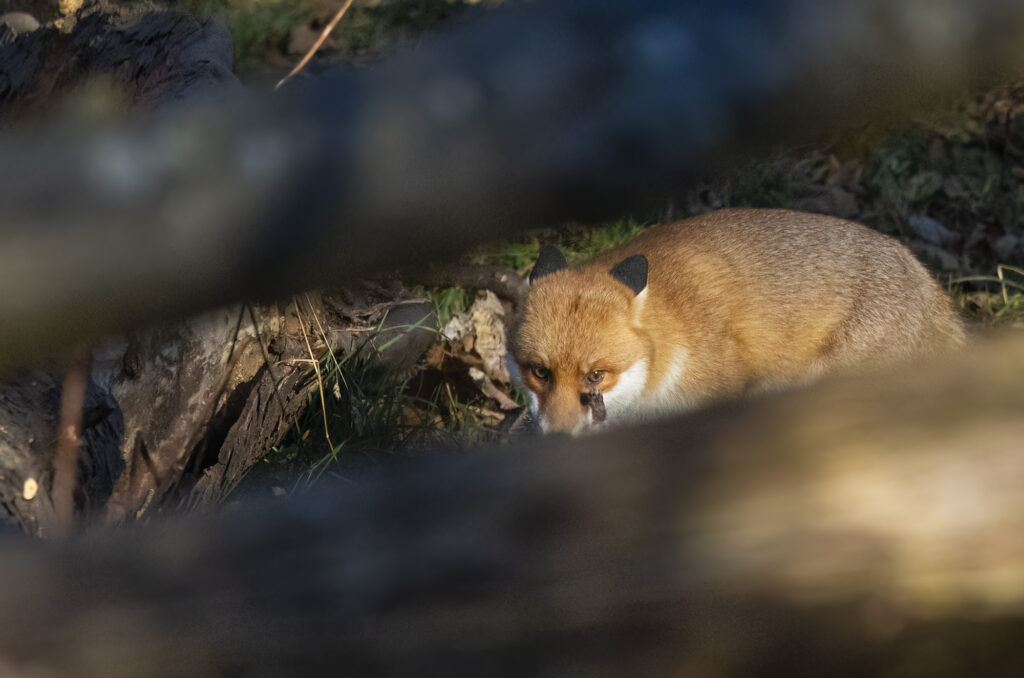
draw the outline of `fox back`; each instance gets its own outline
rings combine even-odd
[[[510,334],[511,353],[541,430],[579,433],[605,421],[614,422],[697,406],[713,399],[805,382],[830,371],[866,363],[876,365],[962,345],[964,329],[949,297],[904,245],[889,237],[858,224],[833,217],[784,210],[727,209],[668,225],[652,227],[633,241],[573,270],[566,267],[563,255],[553,248],[543,250],[531,276],[531,287],[523,309]]]

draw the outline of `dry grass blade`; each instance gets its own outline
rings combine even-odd
[[[336,26],[352,4],[354,0],[346,0],[342,6],[323,30],[317,40],[306,54],[294,68],[283,78],[275,85],[275,90],[279,89],[282,85],[294,76],[305,67],[333,31]]]
[[[331,439],[330,435],[323,381],[319,361],[313,350],[305,327],[305,323],[298,299],[294,299],[294,303],[296,315],[304,340],[306,344],[308,353],[312,362],[316,376],[323,420],[325,438],[333,454],[336,449]]]
[[[288,409],[280,394],[281,380],[275,375],[272,362],[266,345],[261,334],[260,322],[257,316],[256,310],[252,303],[245,301],[245,308],[247,311],[253,327],[254,335],[260,349],[263,360],[274,387],[273,393],[281,412],[281,418],[285,417]],[[293,413],[292,417],[295,428],[298,433],[302,433],[297,419]]]
[[[1024,270],[1003,264],[997,265],[997,277],[999,278],[1004,304],[1009,304],[1009,300],[1007,290],[1007,282],[1004,276],[1004,270],[1008,270],[1024,277]]]

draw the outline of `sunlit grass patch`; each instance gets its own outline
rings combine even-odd
[[[996,326],[1008,325],[1017,326],[1024,324],[1024,269],[1003,265],[999,265],[994,276],[967,276],[953,279],[951,292],[955,300],[968,318],[983,325]]]

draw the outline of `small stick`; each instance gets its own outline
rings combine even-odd
[[[91,364],[91,350],[80,347],[71,356],[62,384],[61,401],[56,449],[53,464],[53,475],[51,498],[56,520],[56,529],[62,537],[71,533],[74,522],[74,493],[78,479],[78,463],[83,431],[83,411]]]
[[[354,0],[345,0],[345,2],[332,19],[323,30],[315,43],[295,67],[283,78],[275,85],[274,90],[278,89],[288,80],[298,73],[311,59],[323,44],[352,4]]]

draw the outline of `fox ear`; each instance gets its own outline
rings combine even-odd
[[[647,287],[648,269],[648,261],[644,255],[639,254],[628,257],[617,264],[610,271],[611,276],[628,287],[638,296]]]
[[[543,245],[540,250],[539,255],[534,267],[529,276],[529,283],[532,285],[535,281],[544,276],[555,272],[567,268],[567,262],[565,256],[558,247],[551,245]]]

